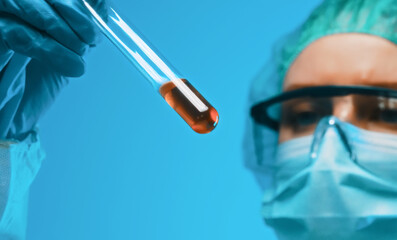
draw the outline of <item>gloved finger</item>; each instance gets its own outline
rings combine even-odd
[[[71,28],[53,8],[44,0],[0,0],[0,11],[11,13],[38,29],[48,34],[61,44],[78,54],[82,56],[86,51],[88,47]]]
[[[108,16],[108,13],[109,7],[107,3],[107,0],[86,0],[86,2],[90,4],[97,12],[102,18],[102,19],[107,20]]]
[[[99,31],[97,27],[92,20],[87,11],[81,0],[46,0],[52,7],[58,11],[58,12],[65,20],[71,27],[80,38],[86,43],[90,45],[94,45],[98,36]],[[106,12],[106,6],[104,0],[92,0],[93,6],[97,11],[102,13]]]
[[[84,61],[82,57],[62,45],[50,37],[45,33],[38,31],[14,16],[2,14],[0,17],[0,33],[1,37],[0,44],[4,44],[7,48],[24,55],[37,59],[43,63],[48,64],[51,68],[65,76],[76,77],[81,76],[84,72]]]

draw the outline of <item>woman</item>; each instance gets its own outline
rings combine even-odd
[[[249,121],[246,142],[247,157],[245,162],[253,171],[264,191],[263,209],[262,213],[266,223],[274,229],[279,239],[397,239],[397,46],[397,0],[329,0],[322,3],[299,29],[284,40],[276,50],[273,58],[254,82],[251,90],[250,109],[251,117]]]

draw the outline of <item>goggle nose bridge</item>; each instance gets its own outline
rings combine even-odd
[[[341,120],[334,116],[328,116],[321,119],[315,129],[313,136],[313,141],[311,145],[310,152],[310,159],[313,164],[316,161],[321,145],[324,141],[328,141],[324,137],[331,127],[337,130],[335,131],[339,136],[341,140],[343,145],[348,152],[352,161],[356,163],[356,155],[353,148],[349,141],[349,139],[346,133],[343,129]]]

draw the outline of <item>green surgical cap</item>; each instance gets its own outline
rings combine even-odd
[[[290,66],[299,54],[303,50],[314,41],[322,37],[333,34],[344,33],[362,33],[374,35],[384,38],[394,43],[397,43],[397,0],[328,0],[323,2],[320,6],[316,8],[302,26],[298,37],[284,46],[281,53],[281,60],[278,70],[280,74],[281,80],[283,80]]]
[[[276,45],[272,56],[269,62],[267,63],[253,82],[251,88],[248,113],[251,106],[281,92],[284,79],[289,68],[298,55],[310,44],[314,41],[327,35],[343,33],[361,33],[375,35],[386,39],[397,44],[397,0],[325,0],[313,11],[305,22],[296,30],[279,41]],[[278,143],[278,133],[266,128],[256,123],[248,116],[244,145],[245,160],[246,166],[252,170],[258,181],[263,188],[269,187],[272,181],[271,174],[271,166]]]

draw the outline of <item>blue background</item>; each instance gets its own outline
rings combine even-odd
[[[86,57],[87,71],[83,77],[72,81],[40,123],[42,143],[47,153],[47,157],[32,187],[29,213],[28,240],[130,239],[148,240],[243,239],[275,239],[272,231],[264,225],[260,215],[261,193],[252,176],[243,166],[242,153],[242,139],[246,114],[246,101],[250,82],[269,57],[272,45],[281,36],[298,26],[319,1],[207,0],[196,1],[176,0],[148,0],[142,1],[114,0],[115,7],[135,25],[194,85],[217,109],[220,114],[220,123],[213,133],[204,136],[194,133],[151,87],[146,81],[106,39]]]

